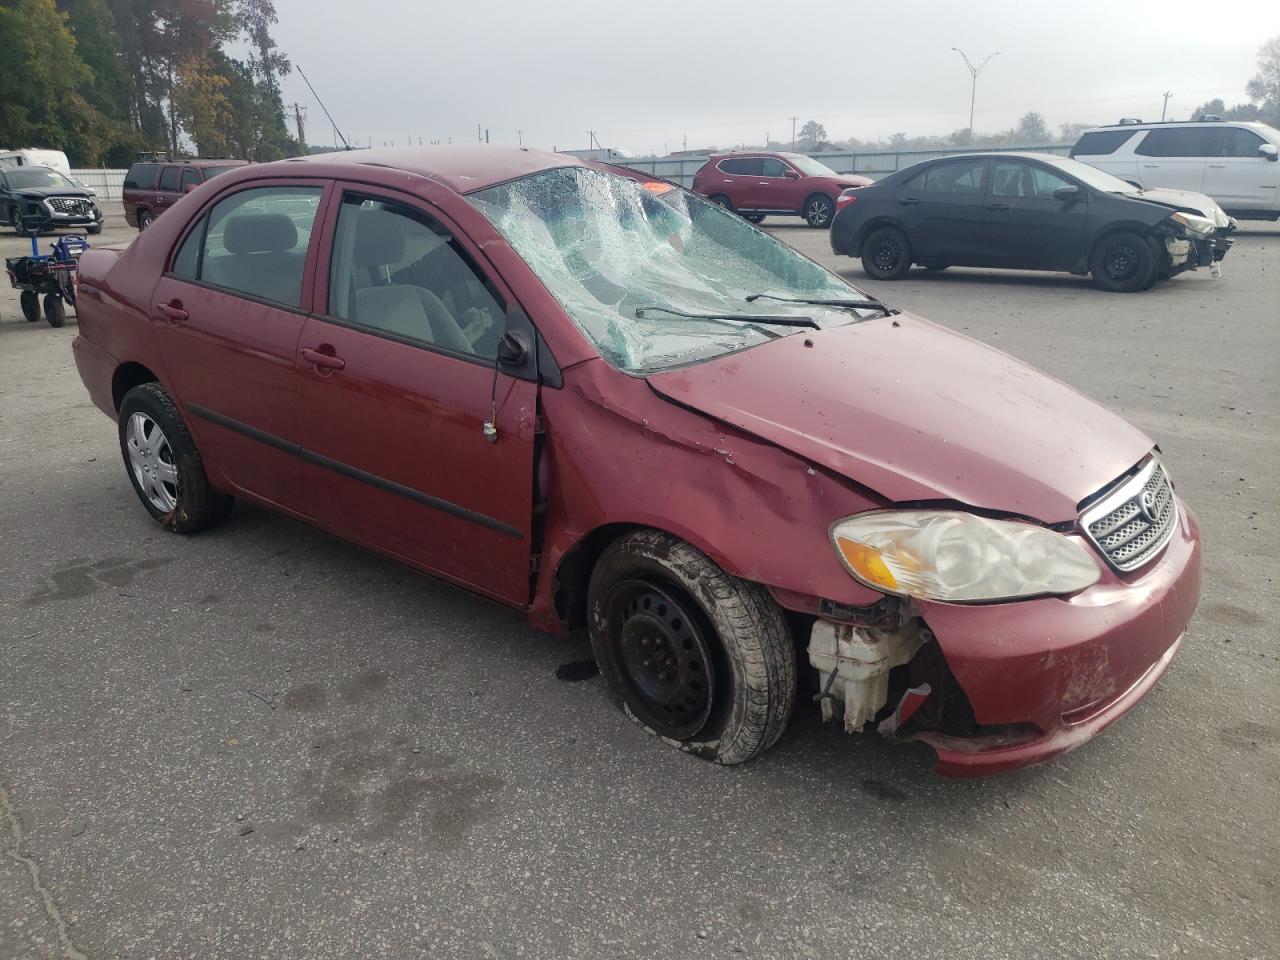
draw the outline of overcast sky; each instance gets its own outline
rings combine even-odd
[[[962,47],[975,63],[998,50],[978,81],[975,127],[981,132],[1008,129],[1027,111],[1040,111],[1054,130],[1063,122],[1113,122],[1122,115],[1159,119],[1164,91],[1171,91],[1169,117],[1184,120],[1195,106],[1217,95],[1230,103],[1244,101],[1244,85],[1256,69],[1256,48],[1280,31],[1280,4],[1273,0],[1068,0],[1005,0],[866,2],[855,0],[688,0],[684,3],[543,0],[374,0],[363,4],[277,0],[279,46],[308,76],[352,144],[475,140],[477,123],[488,128],[492,142],[516,144],[518,129],[526,146],[566,149],[585,147],[592,128],[602,144],[640,153],[698,147],[791,139],[791,116],[823,122],[831,139],[948,133],[968,125],[970,75],[953,47]],[[309,142],[332,142],[332,129],[296,71],[283,81],[285,100],[304,104]]]

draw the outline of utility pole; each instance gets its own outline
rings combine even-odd
[[[490,141],[488,127],[485,130],[484,141],[487,145]]]
[[[308,148],[305,136],[303,118],[306,110],[296,102],[293,104],[295,115],[295,119],[297,134],[297,139],[303,152],[307,152]]]
[[[523,147],[522,135],[522,131],[517,129],[518,142],[518,146]]]
[[[796,148],[796,125],[798,117],[794,116],[791,118],[792,126],[791,151],[794,152]]]
[[[998,51],[992,53],[976,67],[972,63],[964,52],[959,48],[953,46],[952,50],[960,54],[972,76],[971,103],[968,131],[970,145],[974,138],[974,109],[976,98],[976,84],[978,76],[993,57],[999,55]]]
[[[1162,107],[1161,122],[1164,122],[1166,117],[1168,102],[1172,95],[1172,92],[1165,92],[1163,95],[1164,102]]]

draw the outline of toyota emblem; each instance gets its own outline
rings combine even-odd
[[[1155,523],[1157,519],[1156,496],[1152,491],[1144,490],[1140,497],[1139,503],[1142,514],[1150,522]]]

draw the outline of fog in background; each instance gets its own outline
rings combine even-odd
[[[364,5],[277,0],[279,46],[307,75],[353,145],[438,141],[475,142],[477,123],[498,143],[540,147],[566,149],[587,147],[590,128],[602,143],[640,154],[701,147],[791,139],[791,116],[823,123],[831,140],[946,134],[968,126],[971,75],[953,47],[962,47],[975,63],[999,50],[978,80],[975,128],[979,133],[1010,129],[1028,111],[1040,112],[1055,132],[1064,122],[1113,122],[1123,115],[1159,120],[1165,90],[1170,91],[1169,118],[1185,120],[1197,105],[1219,96],[1229,105],[1245,101],[1244,84],[1257,70],[1257,47],[1280,30],[1280,4],[1272,0],[1237,2],[1044,2],[993,0],[964,4],[926,0],[894,4],[825,0],[701,0],[697,3],[575,3],[564,0],[385,1]],[[333,130],[296,71],[283,80],[284,100],[306,106],[307,139],[313,144],[334,142]]]

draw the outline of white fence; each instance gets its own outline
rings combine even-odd
[[[95,191],[98,197],[105,200],[121,200],[124,178],[128,170],[123,169],[93,168],[95,169],[75,169],[71,170],[71,176]]]

